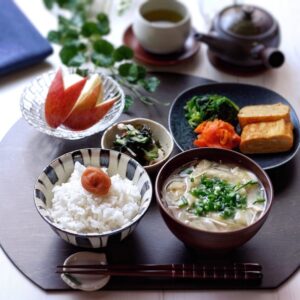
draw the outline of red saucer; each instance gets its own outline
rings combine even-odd
[[[159,55],[151,53],[143,49],[136,39],[132,29],[132,25],[125,30],[123,37],[123,43],[134,51],[136,59],[146,64],[159,66],[163,66],[174,65],[183,62],[197,53],[200,47],[200,43],[193,38],[195,31],[196,30],[192,29],[190,34],[186,41],[183,51],[177,53],[165,55]]]

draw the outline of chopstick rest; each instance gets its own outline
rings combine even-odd
[[[82,252],[78,252],[73,254],[66,259],[64,263],[60,268],[62,272],[61,277],[64,282],[73,289],[76,289],[86,291],[95,291],[100,289],[104,287],[110,280],[110,276],[106,274],[92,274],[88,275],[76,274],[70,274],[70,272],[65,272],[70,265],[85,264],[91,265],[92,264],[98,265],[102,264],[106,264],[106,255],[103,253],[99,253],[84,251]]]

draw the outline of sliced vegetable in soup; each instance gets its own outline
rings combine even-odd
[[[206,160],[203,160],[190,166],[182,169],[167,180],[163,190],[163,197],[174,216],[183,222],[189,225],[203,230],[214,231],[230,231],[240,229],[254,223],[262,214],[266,205],[265,191],[258,179],[252,172],[238,166],[231,164],[213,162]]]

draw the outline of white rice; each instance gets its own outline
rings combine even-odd
[[[86,167],[76,161],[74,170],[67,182],[60,185],[54,186],[53,191],[54,196],[52,200],[52,207],[49,208],[49,214],[59,226],[61,228],[74,231],[78,233],[102,233],[119,228],[128,223],[138,214],[141,196],[137,187],[131,181],[126,178],[124,179],[118,174],[111,177],[111,186],[107,195],[103,196],[96,196],[84,189],[81,184],[81,176]]]

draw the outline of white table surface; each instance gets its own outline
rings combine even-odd
[[[266,0],[262,1],[257,0],[246,2],[257,4],[265,7],[274,14],[279,21],[282,31],[282,41],[281,48],[286,56],[286,61],[283,67],[274,71],[270,71],[255,77],[236,77],[225,74],[213,68],[207,60],[205,46],[201,46],[201,51],[192,59],[180,65],[162,69],[164,70],[192,74],[224,82],[240,82],[260,85],[272,89],[285,97],[292,103],[299,115],[300,103],[300,33],[299,29],[300,1],[286,0]],[[37,287],[16,269],[0,248],[0,299],[6,300],[27,299],[35,300],[50,299],[126,299],[170,299],[205,299],[236,300],[240,299],[273,300],[300,299],[300,271],[293,275],[286,283],[276,290],[246,291],[134,291],[121,292],[101,291],[91,293],[75,292],[46,292]],[[22,91],[28,82],[38,75],[59,66],[59,63],[56,46],[55,53],[43,63],[22,71],[0,78],[0,99],[1,103],[0,116],[0,141],[13,125],[21,116],[19,108],[19,101]],[[42,0],[15,0],[19,6],[43,35],[47,34],[48,30],[56,28],[56,18],[43,7]],[[133,9],[121,18],[117,16],[114,7],[112,11],[112,32],[109,38],[116,44],[120,44],[123,31],[132,19]],[[190,8],[194,27],[200,30],[206,30],[200,14],[197,0],[184,1]],[[135,0],[134,5],[141,1]],[[154,67],[153,70],[163,70]],[[112,0],[114,5],[117,0]],[[207,1],[217,1],[215,0],[203,0]]]

